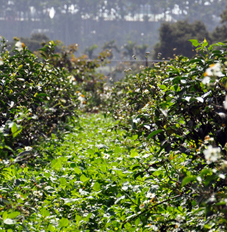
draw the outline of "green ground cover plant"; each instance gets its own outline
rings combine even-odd
[[[141,200],[145,198],[145,194],[149,189],[145,182],[140,178],[135,179],[133,175],[133,168],[137,165],[140,156],[146,158],[145,154],[137,154],[135,148],[138,143],[135,136],[130,137],[126,135],[126,131],[120,129],[114,130],[117,122],[112,119],[99,114],[91,114],[89,115],[81,115],[79,120],[75,122],[71,127],[71,132],[65,134],[63,139],[59,139],[53,134],[51,138],[40,146],[39,153],[42,153],[42,161],[36,163],[33,167],[29,164],[19,163],[6,167],[3,161],[0,163],[1,167],[1,209],[0,213],[2,220],[0,225],[1,231],[114,231],[122,231],[128,216],[134,214],[139,208],[141,204]],[[129,230],[129,223],[125,225],[125,231],[134,231],[143,225],[137,220],[136,224]]]

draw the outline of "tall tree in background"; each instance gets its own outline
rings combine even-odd
[[[154,50],[154,59],[158,58],[157,57],[160,52],[164,58],[173,58],[174,54],[188,56],[186,57],[191,57],[196,54],[192,47],[191,42],[189,42],[189,39],[196,39],[200,41],[203,41],[205,37],[208,41],[210,41],[209,34],[204,24],[203,23],[198,21],[191,24],[186,21],[179,21],[175,23],[163,23],[160,29],[159,40],[160,42],[155,45]],[[177,49],[174,52],[173,49]]]
[[[29,37],[33,29],[48,29],[48,37],[61,40],[68,44],[75,42],[79,43],[84,51],[86,45],[96,44],[100,47],[107,41],[115,39],[118,46],[120,46],[128,40],[135,41],[141,43],[139,35],[143,34],[149,37],[140,44],[148,44],[151,46],[157,41],[156,31],[161,22],[169,21],[174,22],[186,19],[191,23],[197,20],[203,21],[206,25],[209,31],[212,31],[218,24],[220,20],[220,15],[227,3],[226,0],[131,0],[41,0],[0,0],[1,5],[0,14],[0,25],[3,29],[1,34],[10,40],[15,35]],[[219,38],[225,38],[225,33],[226,29],[223,22],[222,27],[216,28],[212,36]],[[55,13],[54,18],[50,19],[49,14],[50,9],[54,9]],[[222,21],[226,17],[223,11]],[[15,24],[13,20],[19,21]],[[6,31],[9,27],[11,30]],[[144,22],[140,22],[143,18]]]
[[[123,48],[124,49],[122,53],[123,57],[128,58],[129,58],[131,61],[134,54],[135,56],[136,52],[136,43],[131,41],[127,41],[127,43],[123,45],[122,49]]]
[[[163,13],[165,16],[170,15],[175,19],[201,20],[205,20],[211,22],[219,16],[223,9],[226,5],[226,0],[189,0],[191,1],[185,0],[127,0],[60,0],[18,0],[4,1],[0,1],[1,5],[0,14],[5,9],[10,6],[14,6],[16,12],[27,12],[31,6],[34,6],[36,10],[40,12],[40,6],[44,10],[50,7],[54,7],[58,13],[63,14],[72,6],[77,9],[79,14],[84,15],[92,16],[97,17],[95,16],[102,14],[104,18],[108,16],[104,13],[112,14],[116,19],[120,19],[124,20],[126,15],[132,16],[140,12],[140,7],[143,6],[143,9],[149,9],[149,13],[156,15]],[[143,14],[147,15],[148,11],[144,10]],[[176,9],[179,11],[176,14]],[[168,18],[164,18],[164,20]]]
[[[227,4],[226,7],[223,12],[222,12],[220,16],[221,18],[221,23],[223,24],[227,24]]]
[[[94,51],[99,47],[95,44],[91,46],[86,48],[84,51],[84,53],[89,57],[87,58],[91,59],[95,58],[93,52],[94,54]]]
[[[213,42],[227,41],[227,5],[226,7],[223,12],[222,12],[220,16],[221,18],[221,25],[216,27],[212,33],[211,32],[211,37]]]
[[[107,42],[106,41],[102,47],[102,50],[108,50],[110,54],[109,59],[112,59],[113,57],[113,50],[114,50],[119,53],[120,51],[117,45],[116,46],[116,41],[114,40],[110,40],[112,41]]]

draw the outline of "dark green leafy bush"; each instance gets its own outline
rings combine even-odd
[[[64,46],[58,41],[58,47],[60,50],[57,57],[52,57],[51,63],[56,67],[64,68],[70,75],[70,82],[75,84],[78,86],[78,90],[82,93],[86,95],[86,104],[83,108],[87,111],[95,111],[99,109],[99,107],[106,103],[104,98],[101,97],[104,91],[104,86],[107,81],[107,77],[100,73],[96,73],[96,69],[102,65],[103,66],[108,62],[107,59],[111,54],[108,50],[103,51],[99,53],[98,57],[90,61],[87,56],[83,55],[79,57],[76,57],[75,54],[78,48],[78,44],[68,46]]]
[[[11,53],[7,50],[6,44],[3,38],[1,45],[0,75],[1,79],[0,104],[0,122],[1,152],[0,156],[6,156],[9,149],[12,153],[14,149],[35,144],[39,138],[48,136],[55,131],[57,125],[59,126],[62,122],[66,122],[68,116],[75,116],[75,111],[78,107],[79,103],[76,91],[76,86],[71,84],[68,72],[67,70],[58,66],[53,66],[52,59],[58,57],[54,52],[56,44],[52,41],[46,44],[40,51],[42,61],[27,49],[25,45],[19,41],[17,41]]]
[[[120,119],[121,125],[128,129],[129,133],[137,135],[142,144],[137,150],[141,152],[147,151],[149,156],[148,160],[141,159],[134,171],[135,178],[142,178],[150,187],[150,192],[153,196],[155,203],[148,198],[144,198],[145,203],[141,204],[141,209],[128,219],[125,223],[134,223],[138,219],[146,223],[150,223],[159,231],[225,231],[227,227],[226,203],[227,199],[226,190],[227,183],[226,176],[227,167],[226,162],[227,123],[226,98],[227,42],[217,44],[209,46],[206,40],[201,44],[196,40],[191,40],[199,53],[192,59],[182,56],[176,57],[169,62],[157,63],[153,68],[145,69],[140,74],[127,76],[125,80],[116,84],[113,89],[112,99],[116,100],[112,104],[112,110],[115,118]]]

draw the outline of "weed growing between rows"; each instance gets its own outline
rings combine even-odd
[[[99,114],[81,115],[79,122],[75,123],[70,133],[64,135],[64,140],[59,140],[53,135],[51,139],[42,144],[39,151],[43,154],[42,162],[33,166],[21,164],[15,164],[1,170],[1,215],[2,219],[1,226],[3,230],[10,229],[13,231],[82,231],[120,231],[123,227],[127,226],[128,217],[139,211],[143,204],[149,191],[150,185],[146,182],[144,178],[139,177],[135,178],[133,174],[133,170],[141,159],[145,161],[149,158],[148,154],[138,154],[135,148],[139,144],[135,136],[128,137],[125,130],[113,129],[116,124],[111,118],[103,116]],[[133,228],[140,228],[138,220]],[[149,200],[153,198],[149,194]]]

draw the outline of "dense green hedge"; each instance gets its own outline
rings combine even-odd
[[[47,42],[44,47],[33,53],[27,49],[26,45],[16,38],[15,43],[11,49],[12,44],[7,44],[3,37],[0,49],[0,77],[1,81],[0,104],[0,133],[1,143],[0,156],[5,157],[9,154],[13,154],[15,150],[36,144],[42,136],[45,138],[54,133],[59,129],[63,129],[62,125],[66,122],[68,117],[74,117],[78,109],[92,110],[92,107],[97,107],[103,102],[99,94],[103,92],[104,81],[103,75],[95,73],[95,70],[102,62],[104,65],[107,52],[103,51],[100,55],[100,60],[88,61],[87,56],[77,57],[74,55],[78,48],[77,44],[68,46],[64,46],[60,41],[52,42],[54,41]]]
[[[76,86],[71,84],[68,77],[68,73],[64,68],[54,67],[51,63],[51,59],[55,56],[54,49],[56,45],[52,42],[47,43],[41,50],[41,58],[40,59],[28,50],[24,44],[18,41],[10,52],[3,38],[1,45],[0,76],[1,80],[0,103],[0,133],[1,143],[0,156],[7,156],[8,152],[12,153],[16,149],[31,145],[37,142],[40,137],[45,137],[54,132],[56,128],[61,122],[65,122],[68,116],[75,116],[75,111],[78,107],[78,97],[76,93]]]
[[[227,182],[226,178],[227,166],[226,153],[227,131],[226,79],[227,63],[227,41],[209,46],[206,40],[201,43],[195,40],[191,40],[198,53],[193,59],[181,56],[177,57],[168,62],[158,63],[151,68],[145,69],[136,75],[130,75],[113,87],[112,100],[112,111],[115,118],[120,120],[120,124],[131,133],[137,135],[142,144],[136,152],[147,152],[148,160],[141,159],[134,171],[135,178],[142,178],[150,187],[150,193],[153,197],[154,201],[147,198],[141,206],[141,211],[137,211],[126,222],[134,224],[137,219],[151,223],[157,231],[225,231],[227,227],[227,197],[226,190]]]

